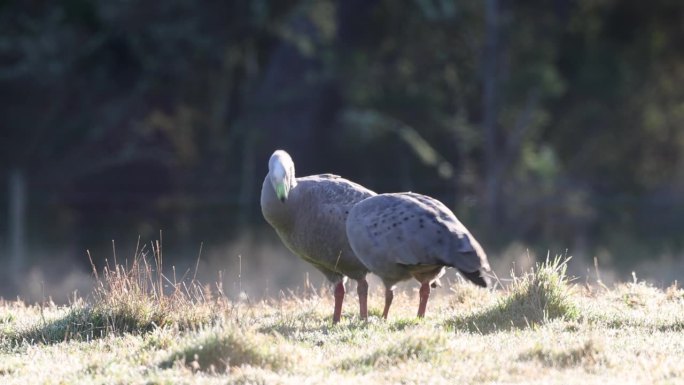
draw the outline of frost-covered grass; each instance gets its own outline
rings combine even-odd
[[[154,274],[154,270],[139,258],[137,265],[114,267],[98,277],[100,285],[94,294],[67,307],[30,305],[19,302],[0,302],[0,384],[188,384],[265,383],[270,384],[393,383],[536,383],[540,384],[635,383],[684,383],[684,290],[672,287],[662,290],[641,282],[622,284],[611,288],[576,285],[566,279],[564,262],[558,259],[537,265],[533,271],[515,278],[505,289],[489,291],[464,283],[436,290],[424,319],[416,319],[418,292],[397,294],[388,321],[381,320],[382,292],[373,292],[369,300],[371,316],[367,322],[358,319],[356,297],[348,294],[341,324],[331,326],[332,296],[327,290],[309,291],[261,302],[233,302],[192,282],[184,285]]]

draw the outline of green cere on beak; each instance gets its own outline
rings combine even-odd
[[[281,202],[285,202],[285,199],[286,201],[288,195],[288,191],[286,190],[284,182],[281,182],[276,184],[276,193],[277,197]]]

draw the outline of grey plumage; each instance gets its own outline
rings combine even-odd
[[[486,255],[478,242],[449,209],[437,200],[423,195],[412,193],[393,193],[373,196],[366,199],[354,206],[347,220],[347,234],[352,249],[369,270],[380,277],[388,290],[389,303],[386,303],[385,318],[391,301],[391,290],[397,282],[414,277],[424,285],[429,285],[442,274],[445,266],[455,267],[469,280],[481,286],[487,286],[486,280],[481,274],[490,270]],[[425,303],[429,294],[429,287],[426,288]],[[423,297],[421,291],[421,304],[424,313]]]
[[[368,269],[358,259],[350,247],[346,234],[346,220],[350,210],[357,202],[376,194],[360,185],[335,175],[329,174],[316,175],[299,178],[295,178],[294,163],[286,152],[278,150],[272,156],[269,162],[269,171],[263,183],[261,194],[261,205],[263,216],[275,230],[285,245],[295,254],[310,263],[319,270],[333,283],[338,284],[347,276],[364,284]],[[345,290],[342,285],[342,297]],[[361,317],[365,317],[363,308]]]

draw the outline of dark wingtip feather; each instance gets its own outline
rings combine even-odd
[[[459,273],[473,283],[479,286],[484,287],[488,287],[488,283],[481,275],[480,271],[470,272],[466,272],[462,270],[459,269]]]

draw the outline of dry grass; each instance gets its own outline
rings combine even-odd
[[[611,288],[575,285],[565,277],[565,260],[551,258],[516,278],[502,290],[487,291],[468,284],[458,284],[435,291],[425,319],[416,320],[417,292],[402,292],[397,294],[389,321],[379,318],[383,297],[381,291],[371,293],[369,321],[358,320],[356,296],[348,295],[341,324],[331,326],[332,297],[327,290],[310,290],[260,302],[228,301],[216,287],[212,296],[192,279],[175,281],[157,273],[162,262],[161,249],[155,245],[150,256],[140,251],[129,265],[106,267],[98,275],[98,286],[93,295],[64,307],[47,304],[42,306],[6,301],[0,303],[0,384],[119,383],[148,384],[303,383],[465,383],[537,383],[541,384],[604,383],[680,383],[684,377],[684,338],[684,292],[675,285],[664,290],[636,281]]]
[[[567,260],[560,257],[552,259],[547,257],[546,261],[538,264],[530,271],[518,276],[512,274],[512,282],[504,290],[504,295],[500,296],[495,304],[491,305],[484,312],[480,309],[465,315],[459,315],[448,323],[455,327],[467,327],[474,331],[488,333],[503,329],[535,327],[557,318],[568,320],[573,320],[579,318],[579,311],[572,298],[572,288],[569,284],[566,274]]]
[[[90,258],[96,285],[89,299],[76,298],[70,306],[46,317],[41,306],[41,322],[8,335],[16,341],[26,340],[53,343],[73,339],[91,340],[97,338],[102,338],[111,334],[118,335],[125,333],[144,333],[159,328],[170,326],[181,329],[192,329],[216,321],[218,315],[225,306],[220,286],[217,289],[218,295],[214,296],[209,288],[201,286],[195,279],[182,280],[170,279],[160,272],[163,270],[163,255],[159,241],[151,244],[151,254],[138,244],[132,260],[122,264],[106,265],[100,273]]]
[[[171,325],[181,328],[192,328],[208,323],[213,319],[217,308],[221,306],[222,296],[214,299],[210,289],[202,286],[194,279],[177,281],[175,275],[170,279],[163,275],[163,256],[160,242],[151,243],[152,253],[151,264],[144,248],[136,247],[136,251],[130,266],[115,264],[114,267],[105,266],[100,277],[95,265],[91,262],[97,284],[93,294],[93,305],[87,308],[87,317],[104,333],[144,332],[155,328]],[[219,286],[218,291],[220,296],[222,290]]]
[[[298,354],[296,350],[288,346],[287,342],[281,338],[250,332],[231,323],[227,323],[220,327],[208,329],[199,334],[191,341],[174,353],[160,365],[169,367],[178,361],[195,371],[204,371],[210,373],[224,373],[231,368],[246,366],[258,367],[273,371],[279,371],[286,368],[292,367],[295,358]]]

